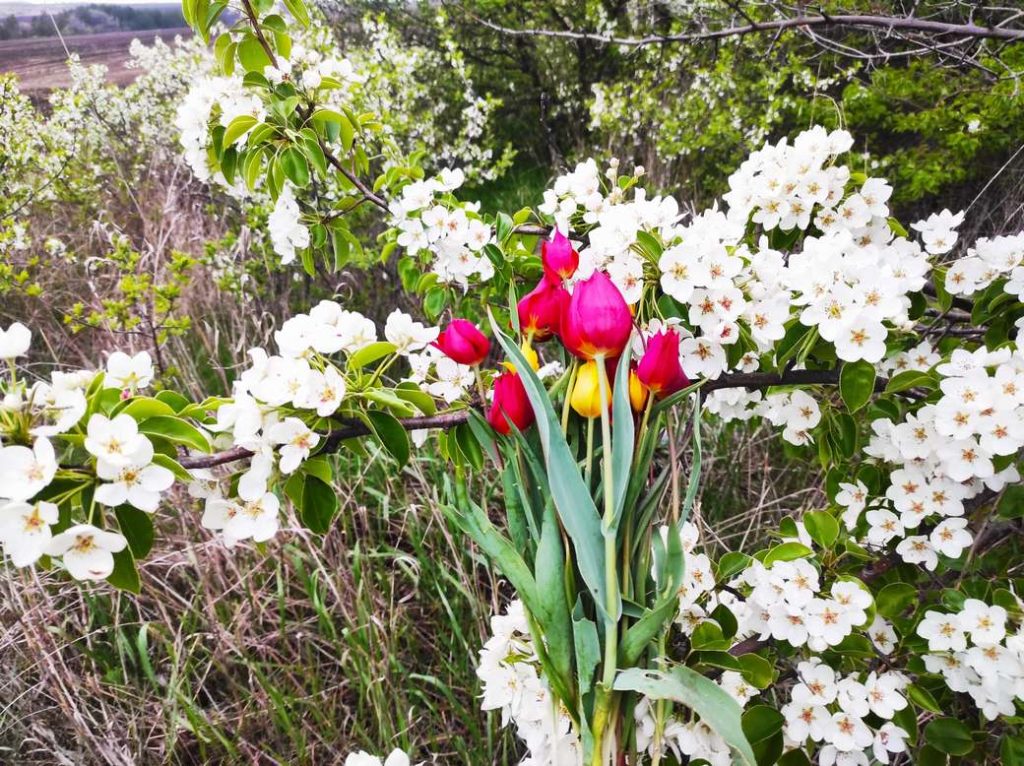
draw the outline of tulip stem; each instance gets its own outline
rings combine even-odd
[[[592,471],[593,455],[594,433],[594,418],[587,418],[587,448],[585,462],[584,480],[588,490],[590,490],[592,485]]]
[[[572,392],[574,388],[578,370],[578,363],[573,359],[563,404],[561,424],[563,435],[567,435]]]
[[[602,683],[609,697],[608,702],[612,711],[616,706],[611,691],[617,670],[619,604],[620,594],[617,567],[617,536],[615,528],[615,499],[610,421],[608,406],[611,400],[610,387],[604,356],[596,357],[598,373],[602,435],[604,514],[602,526],[605,546],[605,561],[607,626],[605,633],[604,660]],[[608,736],[613,739],[615,730],[614,722],[610,718],[605,722],[609,727],[607,731]],[[614,753],[614,747],[609,747],[608,752]],[[602,746],[599,741],[595,746]]]

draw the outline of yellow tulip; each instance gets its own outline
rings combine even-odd
[[[528,338],[520,347],[521,351],[533,370],[536,371],[539,369],[539,357]],[[515,366],[512,362],[506,361],[502,365],[511,372],[517,372]]]
[[[599,373],[596,361],[591,360],[581,365],[578,369],[574,388],[571,395],[570,406],[580,415],[587,418],[595,418],[600,416],[601,412]]]
[[[635,370],[631,370],[629,378],[629,395],[632,408],[637,413],[642,412],[646,404],[648,393],[646,386],[641,382],[637,373]]]

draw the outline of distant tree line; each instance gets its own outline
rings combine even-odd
[[[134,31],[184,26],[180,5],[154,6],[123,6],[91,4],[62,11],[53,15],[41,14],[28,18],[19,18],[12,14],[0,20],[0,40],[55,36],[58,28],[62,35],[88,34],[119,31]]]

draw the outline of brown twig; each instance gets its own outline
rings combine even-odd
[[[543,29],[515,29],[504,27],[484,19],[478,19],[481,24],[500,33],[515,36],[537,36],[587,41],[633,47],[650,45],[707,41],[779,30],[820,27],[880,28],[889,31],[902,30],[940,35],[954,34],[977,39],[1024,40],[1024,30],[981,26],[973,23],[965,24],[948,23],[917,18],[860,14],[818,14],[779,19],[718,29],[667,35],[650,35],[634,38],[605,35],[597,33]]]

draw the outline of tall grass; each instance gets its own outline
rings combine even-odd
[[[289,517],[287,530],[271,544],[228,551],[198,528],[199,511],[185,497],[161,515],[159,552],[142,566],[143,591],[138,597],[66,584],[55,574],[8,569],[0,579],[0,764],[69,764],[310,764],[339,763],[349,750],[403,747],[442,763],[514,763],[511,741],[496,729],[497,721],[479,712],[473,668],[491,610],[499,600],[499,584],[447,526],[439,509],[444,466],[430,456],[417,459],[400,475],[376,452],[365,458],[343,457],[342,509],[334,530],[317,540]]]

